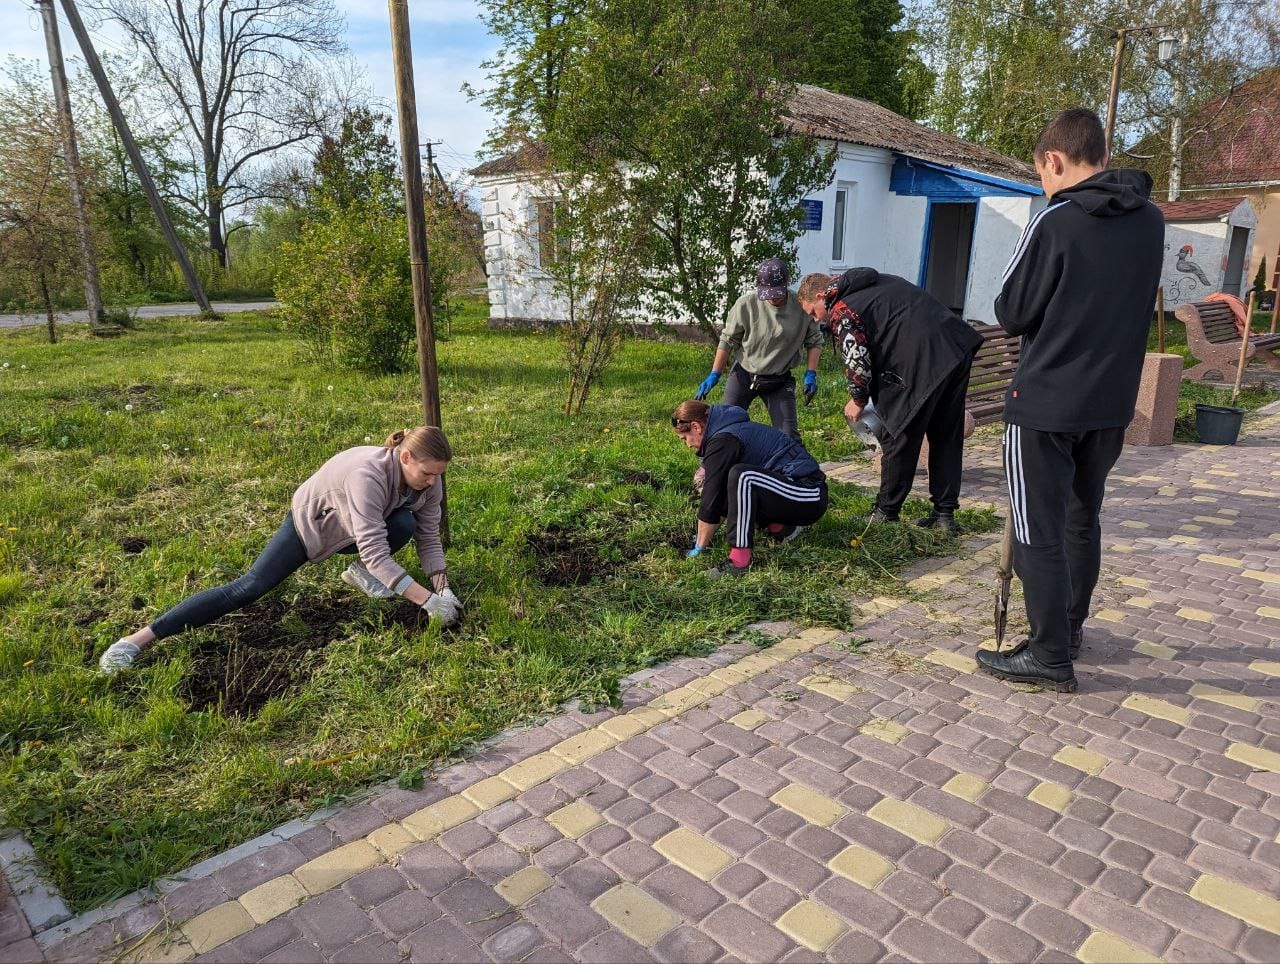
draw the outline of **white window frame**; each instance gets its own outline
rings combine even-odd
[[[857,181],[837,181],[832,207],[831,265],[844,265],[849,262],[851,243],[851,227],[854,220],[857,203]]]

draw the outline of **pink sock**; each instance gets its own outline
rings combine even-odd
[[[785,527],[785,525],[781,523],[772,523],[767,526],[767,532],[771,534],[779,534]]]
[[[729,558],[732,564],[737,568],[745,568],[749,566],[751,562],[752,550],[749,548],[732,548],[729,553]]]

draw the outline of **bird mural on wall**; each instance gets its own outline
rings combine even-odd
[[[1210,284],[1209,280],[1202,268],[1194,261],[1190,260],[1193,253],[1193,247],[1188,244],[1183,246],[1179,249],[1175,268],[1180,272],[1194,275],[1206,288]]]

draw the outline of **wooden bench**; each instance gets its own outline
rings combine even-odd
[[[978,425],[999,421],[1003,418],[1006,391],[1019,362],[1020,337],[1010,335],[997,325],[973,326],[984,339],[973,361],[966,397],[966,408],[973,416]]]
[[[1200,363],[1182,372],[1183,379],[1232,381],[1239,361],[1241,337],[1236,328],[1234,313],[1226,302],[1200,302],[1179,304],[1174,316],[1185,324],[1188,348],[1191,355]],[[1280,358],[1273,353],[1280,348],[1280,333],[1251,335],[1246,350],[1246,362],[1256,355],[1272,368],[1280,368]]]

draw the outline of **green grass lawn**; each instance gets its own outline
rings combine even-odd
[[[856,553],[848,544],[857,516],[869,510],[870,492],[836,484],[828,517],[799,541],[758,551],[754,573],[729,585],[707,581],[704,570],[724,557],[722,540],[710,559],[684,560],[694,521],[689,482],[696,460],[669,429],[668,414],[706,374],[712,347],[631,341],[577,419],[560,415],[565,385],[554,335],[488,331],[474,302],[438,349],[443,418],[457,456],[448,477],[452,579],[468,610],[461,628],[443,635],[395,605],[367,600],[338,581],[344,560],[309,566],[250,610],[164,643],[136,668],[111,679],[96,673],[96,656],[108,644],[190,593],[243,572],[280,522],[294,487],[332,454],[421,421],[415,376],[375,377],[321,370],[265,315],[145,321],[120,339],[96,340],[74,327],[53,347],[37,329],[0,334],[0,743],[0,820],[25,832],[73,908],[94,906],[378,780],[399,776],[411,783],[422,766],[570,699],[608,702],[624,674],[680,654],[702,652],[762,617],[848,626],[850,601],[880,592],[895,570],[921,555],[956,551],[956,541],[907,526],[873,533]],[[843,383],[828,356],[818,403],[801,411],[801,430],[819,460],[844,458],[859,448],[843,423]],[[993,526],[990,513],[968,512],[961,519],[971,531]]]

